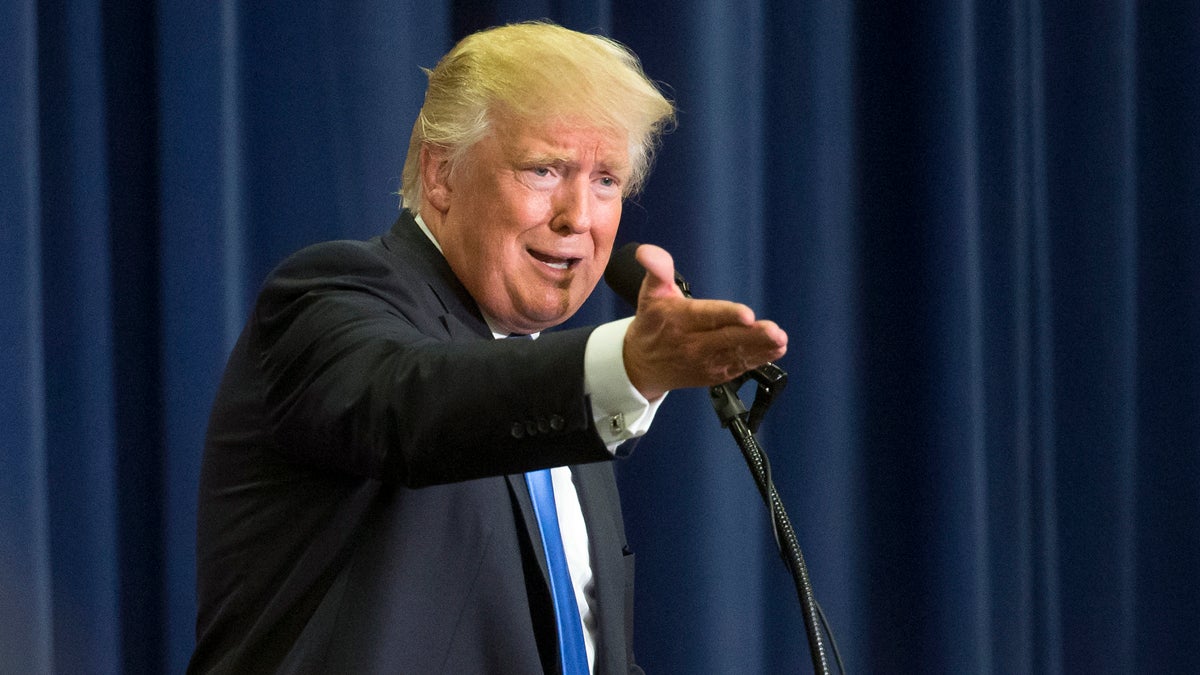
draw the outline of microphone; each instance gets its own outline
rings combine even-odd
[[[636,250],[641,244],[637,242],[630,242],[612,254],[604,274],[605,281],[615,293],[636,310],[641,286],[647,271],[636,259]],[[767,410],[777,395],[787,386],[787,372],[772,362],[768,362],[745,373],[728,384],[732,386],[731,394],[748,379],[753,379],[758,383],[757,392],[748,417],[748,426],[752,432],[756,432]],[[676,269],[674,281],[686,298],[692,298],[690,285]]]
[[[636,250],[641,244],[637,242],[630,242],[612,254],[604,273],[604,280],[614,292],[636,310],[639,292],[646,273],[645,269],[636,259]],[[675,284],[679,286],[685,297],[691,297],[690,286],[676,270],[675,275]]]

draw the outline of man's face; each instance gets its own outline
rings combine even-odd
[[[505,332],[530,333],[553,327],[573,315],[593,290],[607,264],[621,216],[623,188],[629,176],[627,139],[617,132],[561,122],[539,126],[497,120],[488,136],[473,145],[454,172],[445,171],[442,155],[427,154],[426,199],[421,214],[440,244],[453,271],[483,309]]]

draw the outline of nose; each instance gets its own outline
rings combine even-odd
[[[555,199],[554,217],[551,224],[553,229],[564,233],[581,234],[586,233],[592,225],[592,217],[591,210],[592,206],[590,184],[588,180],[578,180],[565,181],[561,186]]]

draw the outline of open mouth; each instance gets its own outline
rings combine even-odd
[[[566,271],[570,269],[580,262],[582,258],[574,257],[558,257],[545,254],[527,248],[528,253],[535,259],[547,266],[553,269]]]

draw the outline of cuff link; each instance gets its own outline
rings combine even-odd
[[[623,413],[618,413],[609,418],[609,431],[615,436],[624,433],[626,430],[625,422]]]

